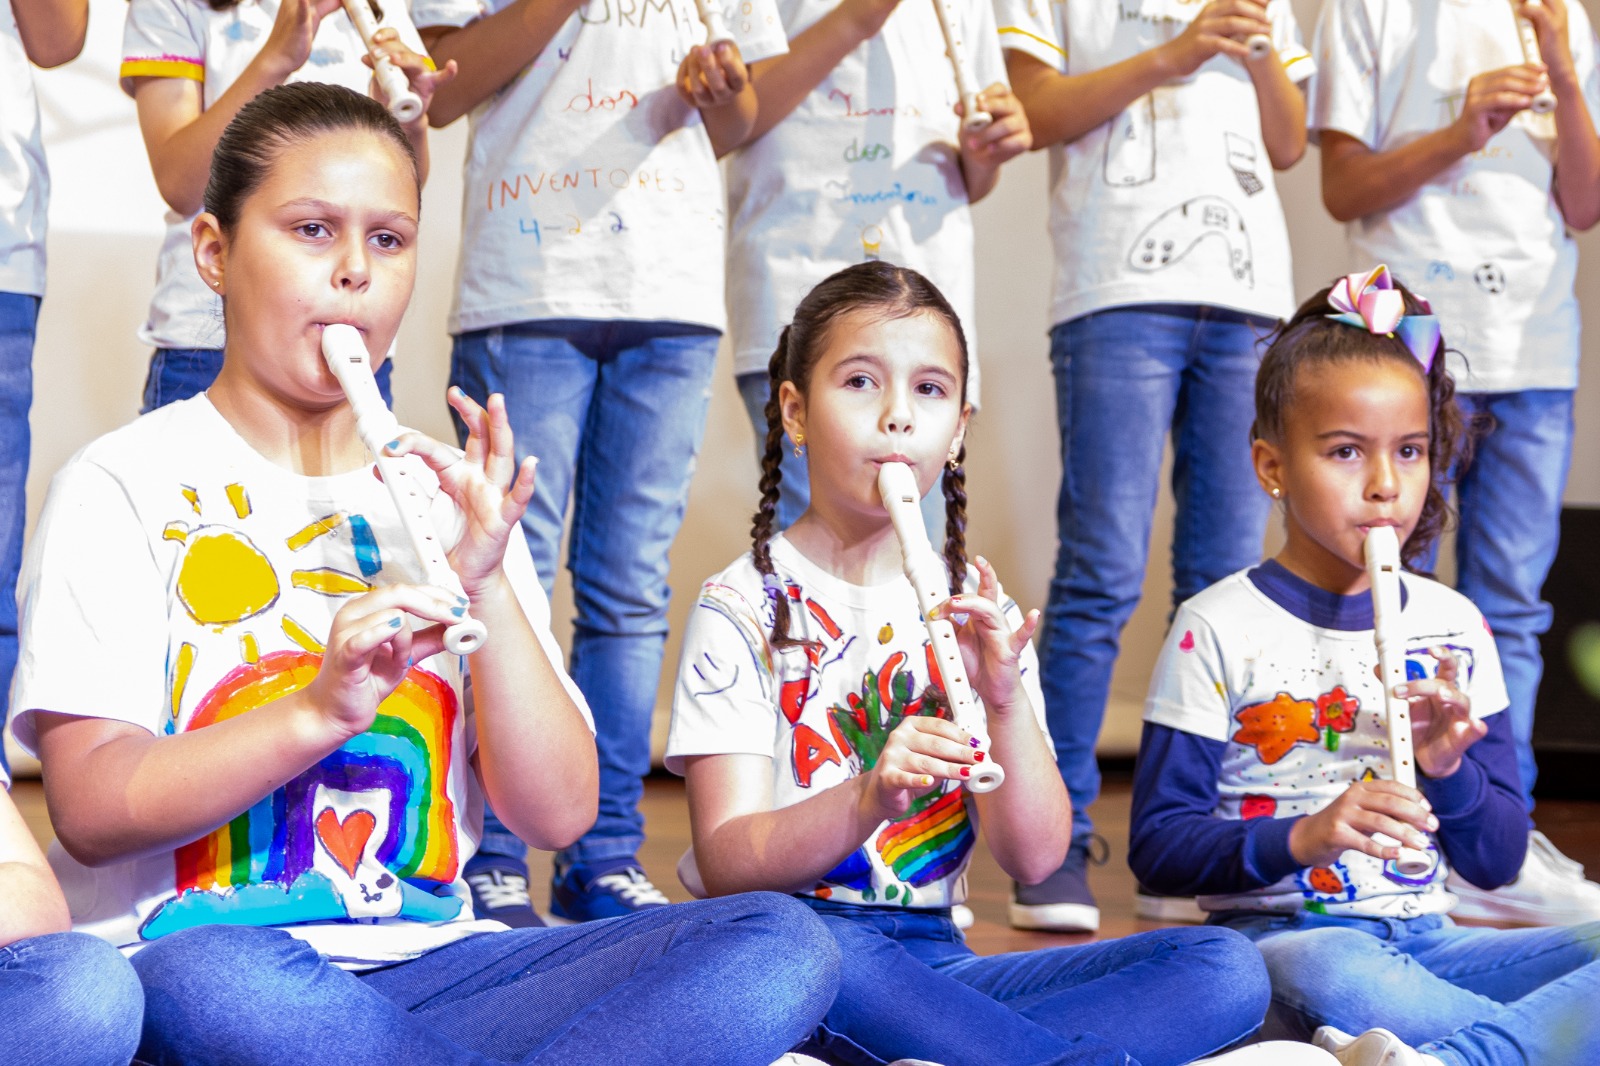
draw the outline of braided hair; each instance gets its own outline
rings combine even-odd
[[[1331,286],[1311,296],[1271,338],[1256,378],[1254,422],[1250,438],[1281,441],[1288,411],[1297,399],[1297,384],[1308,368],[1359,361],[1401,363],[1423,378],[1429,401],[1429,437],[1430,483],[1418,522],[1402,548],[1402,559],[1408,566],[1425,556],[1435,540],[1454,519],[1446,493],[1450,482],[1469,463],[1477,425],[1468,424],[1457,404],[1455,380],[1446,367],[1445,344],[1442,336],[1427,370],[1396,336],[1376,334],[1327,317],[1340,311],[1329,302]],[[1408,315],[1430,313],[1427,304],[1396,280]]]
[[[868,311],[889,319],[930,313],[939,317],[954,334],[960,354],[961,403],[965,405],[968,370],[967,342],[958,315],[937,288],[918,272],[880,261],[867,261],[842,269],[815,286],[796,308],[792,323],[783,329],[768,365],[769,395],[764,412],[767,426],[759,480],[761,499],[752,521],[752,559],[763,577],[773,610],[772,645],[779,649],[804,643],[788,634],[791,620],[788,590],[776,573],[770,551],[782,477],[781,463],[784,433],[779,396],[782,383],[789,382],[803,395],[807,393],[812,373],[826,346],[831,328],[846,313]],[[965,530],[966,526],[965,444],[946,468],[941,483],[945,501],[946,531],[943,552],[952,594],[960,593],[966,570]]]

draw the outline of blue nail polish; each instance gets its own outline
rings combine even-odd
[[[389,628],[399,628],[402,624],[402,619],[398,617],[392,619],[389,623]]]
[[[398,448],[400,441],[397,439],[388,443],[386,446],[389,449],[394,449]]]
[[[450,609],[453,616],[460,617],[464,616],[466,608],[462,606],[458,606]]]

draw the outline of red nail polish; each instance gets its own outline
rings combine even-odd
[[[961,767],[960,773],[962,777],[969,777],[971,772],[969,767]]]
[[[978,752],[974,752],[974,760],[977,762],[981,762],[985,757],[985,753],[981,751],[976,751]]]

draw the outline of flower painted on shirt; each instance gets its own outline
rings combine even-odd
[[[1256,748],[1263,763],[1270,765],[1279,761],[1299,742],[1315,743],[1322,735],[1313,723],[1317,707],[1311,700],[1296,700],[1290,693],[1280,692],[1270,701],[1244,707],[1236,714],[1241,726],[1231,739],[1237,743]]]
[[[1332,753],[1339,749],[1339,734],[1352,732],[1355,728],[1359,702],[1355,697],[1350,696],[1342,686],[1337,686],[1329,692],[1316,697],[1316,725],[1324,731],[1323,738],[1326,749]]]

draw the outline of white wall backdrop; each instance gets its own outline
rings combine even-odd
[[[31,523],[53,471],[84,443],[136,416],[148,355],[134,339],[152,286],[162,208],[150,176],[130,102],[115,86],[125,0],[91,0],[90,38],[82,58],[62,69],[37,73],[55,188],[51,216],[49,285],[35,354],[34,447],[28,502]],[[977,208],[979,241],[978,335],[985,372],[985,409],[975,421],[970,451],[971,545],[994,561],[1009,588],[1025,605],[1042,605],[1055,547],[1053,512],[1059,469],[1046,337],[1050,257],[1047,239],[1045,157],[1037,152],[1011,165],[997,192]],[[395,377],[396,408],[402,421],[440,436],[450,433],[442,399],[450,347],[444,324],[454,277],[465,122],[434,135],[432,177],[425,194],[422,269],[400,345]],[[754,440],[724,363],[717,376],[702,461],[695,475],[687,520],[673,557],[675,633],[701,581],[748,547],[748,520],[757,496]],[[1164,626],[1170,583],[1166,577],[1171,504],[1164,498],[1158,515],[1143,603],[1126,634],[1101,750],[1130,753],[1137,741],[1139,709]],[[1294,246],[1296,291],[1303,297],[1341,271],[1342,235],[1320,206],[1317,154],[1313,148],[1295,170],[1280,177]],[[1584,360],[1591,372],[1580,393],[1575,461],[1568,499],[1600,506],[1600,389],[1593,377],[1600,331],[1588,331]],[[1584,236],[1579,290],[1588,321],[1600,323],[1600,235]],[[678,645],[670,641],[657,728],[663,731]],[[558,634],[564,637],[571,610],[564,572],[555,597]],[[1319,0],[1294,0],[1308,40]]]

